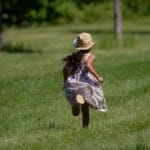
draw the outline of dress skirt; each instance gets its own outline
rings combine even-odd
[[[82,95],[86,103],[87,103],[92,107],[98,109],[100,111],[107,111],[107,107],[103,91],[102,87],[95,77],[89,72],[86,72],[88,71],[84,69],[84,66],[83,68],[79,70],[73,75],[68,77],[68,78],[65,83],[65,89],[64,87],[65,93],[65,95],[67,99],[71,105],[72,107],[75,103],[76,105],[76,96],[77,94]]]

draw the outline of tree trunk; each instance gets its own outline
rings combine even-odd
[[[122,22],[121,7],[121,0],[114,0],[114,28],[115,34],[118,40],[121,40],[122,38]]]
[[[1,49],[3,41],[3,35],[2,22],[2,7],[0,3],[0,49]]]

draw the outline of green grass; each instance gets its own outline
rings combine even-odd
[[[150,147],[150,127],[149,117],[150,81],[150,23],[149,21],[141,23],[135,22],[124,22],[124,41],[118,45],[111,31],[112,25],[109,23],[103,24],[79,25],[51,27],[34,27],[17,29],[13,28],[6,29],[4,36],[5,41],[4,50],[7,52],[0,52],[0,149],[11,149],[18,150],[37,149],[41,150],[45,149],[56,150],[62,149],[73,150],[121,150],[148,150]],[[61,60],[64,56],[73,52],[72,45],[72,41],[76,34],[83,31],[91,32],[96,42],[96,46],[91,50],[96,54],[97,58],[95,65],[96,69],[104,78],[103,86],[108,106],[108,113],[101,113],[90,108],[90,122],[89,129],[82,129],[81,120],[81,115],[77,117],[72,117],[70,107],[64,96],[62,89],[63,83],[61,71],[63,66]]]

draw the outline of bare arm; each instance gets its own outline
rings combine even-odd
[[[86,63],[86,67],[88,68],[89,72],[93,74],[96,78],[98,81],[102,82],[103,80],[104,79],[100,76],[98,74],[94,68],[93,65],[96,59],[96,56],[92,54],[89,58]]]

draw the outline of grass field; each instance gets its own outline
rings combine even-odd
[[[118,45],[111,31],[112,26],[110,23],[87,25],[79,25],[51,27],[43,27],[17,28],[13,27],[5,30],[4,38],[6,45],[4,45],[3,50],[8,52],[0,52],[0,150],[58,150],[60,149],[69,150],[150,150],[150,124],[149,119],[150,79],[150,20],[144,20],[146,21],[124,22],[124,41]],[[91,50],[96,54],[97,58],[95,65],[96,69],[104,78],[103,86],[108,106],[108,113],[102,113],[90,108],[90,125],[88,129],[82,129],[81,120],[81,116],[75,117],[72,116],[70,107],[64,96],[62,88],[63,84],[62,76],[61,72],[62,68],[62,64],[61,60],[64,56],[73,52],[72,45],[72,40],[81,31],[91,32],[96,42],[96,46]]]

